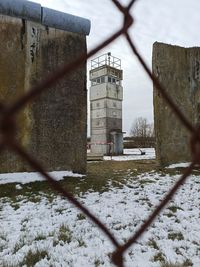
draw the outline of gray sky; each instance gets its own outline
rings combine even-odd
[[[135,23],[130,30],[131,35],[140,51],[146,60],[149,66],[151,66],[152,45],[156,41],[164,42],[170,44],[174,44],[186,47],[196,46],[200,46],[200,36],[199,32],[200,18],[199,14],[200,8],[200,0],[138,0],[132,9],[132,13],[135,19]],[[105,49],[99,52],[96,56],[111,51],[113,55],[122,59],[122,68],[124,72],[124,77],[123,84],[124,90],[123,113],[123,130],[129,134],[131,125],[135,118],[141,116],[146,117],[151,123],[153,120],[153,107],[152,84],[138,63],[136,58],[132,54],[124,37],[121,37]],[[44,6],[91,19],[91,32],[87,39],[88,51],[96,45],[107,37],[119,28],[122,22],[122,16],[110,0],[35,0],[31,0],[40,3]],[[127,0],[121,0],[120,3],[127,3]],[[88,82],[88,89],[90,85]]]

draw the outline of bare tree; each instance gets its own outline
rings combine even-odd
[[[144,138],[149,137],[153,137],[154,135],[154,127],[153,123],[148,123],[147,118],[141,117],[139,117],[135,119],[132,125],[130,132],[131,136],[136,137],[140,137]]]

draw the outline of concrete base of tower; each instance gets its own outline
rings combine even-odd
[[[103,161],[103,154],[97,153],[91,153],[91,152],[87,154],[87,161]]]

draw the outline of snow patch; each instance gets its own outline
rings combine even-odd
[[[154,159],[155,159],[155,149],[153,148],[143,148],[137,149],[139,148],[136,148],[132,149],[124,149],[124,155],[116,156],[104,156],[104,160],[112,160],[119,161],[136,160]],[[141,155],[141,151],[146,153],[143,155]]]
[[[40,173],[36,172],[21,172],[17,173],[8,173],[0,174],[0,184],[15,183],[19,183],[24,184],[37,181],[45,181],[46,179]],[[64,177],[82,177],[85,175],[74,173],[71,171],[54,171],[52,172],[48,172],[49,175],[57,181],[64,179]],[[19,189],[18,187],[17,189]]]
[[[186,168],[187,167],[192,163],[188,162],[184,162],[186,163],[180,163],[172,164],[165,168],[171,169],[176,168]]]

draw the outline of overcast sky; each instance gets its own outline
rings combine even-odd
[[[132,9],[132,13],[135,19],[135,23],[130,30],[131,35],[140,51],[146,60],[149,66],[151,66],[152,46],[155,41],[164,42],[170,44],[174,44],[186,47],[196,46],[200,46],[200,35],[199,31],[200,21],[200,0],[138,0]],[[132,54],[124,38],[125,37],[121,37],[105,49],[99,52],[96,56],[110,51],[113,55],[122,59],[122,68],[124,72],[124,77],[123,84],[124,90],[123,113],[123,130],[129,134],[131,125],[135,118],[142,116],[147,118],[151,123],[153,120],[153,107],[152,86],[151,82],[141,68],[136,59]],[[92,28],[90,34],[87,38],[88,50],[91,50],[97,44],[108,37],[108,36],[119,28],[122,22],[122,17],[120,13],[110,0],[31,0],[40,3],[44,6],[90,19]],[[120,3],[127,3],[127,0],[121,0]],[[88,82],[88,90],[90,85]]]

